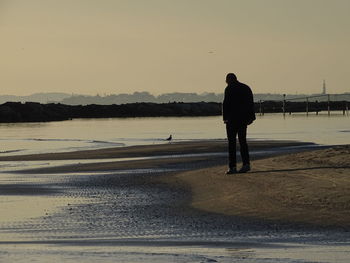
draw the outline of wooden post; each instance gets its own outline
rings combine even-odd
[[[328,116],[330,116],[330,95],[329,94],[327,95],[328,99],[328,108],[327,106],[328,110]]]
[[[261,117],[262,115],[262,102],[260,99],[259,104],[259,113]]]
[[[262,116],[264,116],[264,104],[262,102]]]
[[[285,113],[286,107],[285,109],[286,104],[286,100],[285,97],[286,99],[286,94],[283,94],[283,107],[282,105],[283,109],[283,115],[285,118]]]
[[[309,111],[309,105],[308,96],[306,99],[306,114],[308,117]]]

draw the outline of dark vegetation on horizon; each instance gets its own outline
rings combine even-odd
[[[161,94],[156,96],[148,92],[142,91],[144,92],[136,92],[129,94],[120,94],[98,95],[95,96],[78,94],[56,93],[38,93],[26,96],[0,95],[0,104],[10,101],[15,102],[28,102],[51,103],[60,103],[68,105],[87,105],[91,104],[108,105],[117,104],[136,103],[147,102],[158,103],[181,102],[191,103],[194,102],[222,102],[223,98],[223,93],[218,93],[208,92],[199,94],[195,93],[174,92]],[[254,98],[256,102],[261,100],[265,101],[272,100],[283,100],[283,94],[259,93],[254,93]],[[349,100],[350,93],[344,93],[342,94],[332,95],[330,100],[334,101]],[[315,95],[322,95],[320,94],[307,95],[305,94],[287,94],[286,99],[303,98]],[[327,99],[325,98],[319,98],[319,101]]]
[[[24,103],[18,102],[8,102],[0,105],[0,123],[27,122],[43,122],[68,120],[76,118],[100,118],[145,117],[169,117],[202,116],[216,116],[221,115],[222,109],[221,103],[211,102],[183,103],[184,102],[162,103],[135,103],[116,105],[98,105],[94,104],[88,105],[67,105],[58,103],[42,104],[34,102],[28,102]],[[276,113],[283,112],[283,101],[264,101],[263,103],[255,102],[255,110],[258,114],[260,110],[264,113]],[[286,113],[293,112],[306,112],[306,102],[286,102]],[[327,111],[328,107],[328,102],[308,102],[308,112]],[[331,101],[329,105],[331,110],[346,110],[348,106],[348,102],[344,101]]]

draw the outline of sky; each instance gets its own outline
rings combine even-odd
[[[327,92],[332,93],[350,92],[349,84],[350,68],[350,0],[29,0],[0,0],[0,94],[27,95],[39,92],[62,92],[80,94],[100,95],[146,91],[155,94],[174,92],[210,92],[221,93],[225,87],[225,75],[229,72],[235,72],[240,81],[249,84],[255,93],[277,93],[300,94],[321,92],[323,79],[327,82]]]

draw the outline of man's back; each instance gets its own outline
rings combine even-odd
[[[234,122],[238,124],[244,124],[246,125],[252,122],[255,118],[254,106],[253,95],[250,87],[243,83],[236,81],[236,82],[227,86],[225,90],[225,95],[223,103],[223,117],[225,121]]]

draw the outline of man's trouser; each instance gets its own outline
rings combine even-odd
[[[227,123],[226,125],[226,129],[228,141],[229,161],[229,167],[231,168],[235,168],[236,166],[236,138],[238,134],[238,138],[240,145],[240,152],[243,164],[243,165],[247,165],[250,164],[249,151],[247,142],[246,138],[247,130],[247,125],[239,125],[232,123]]]

